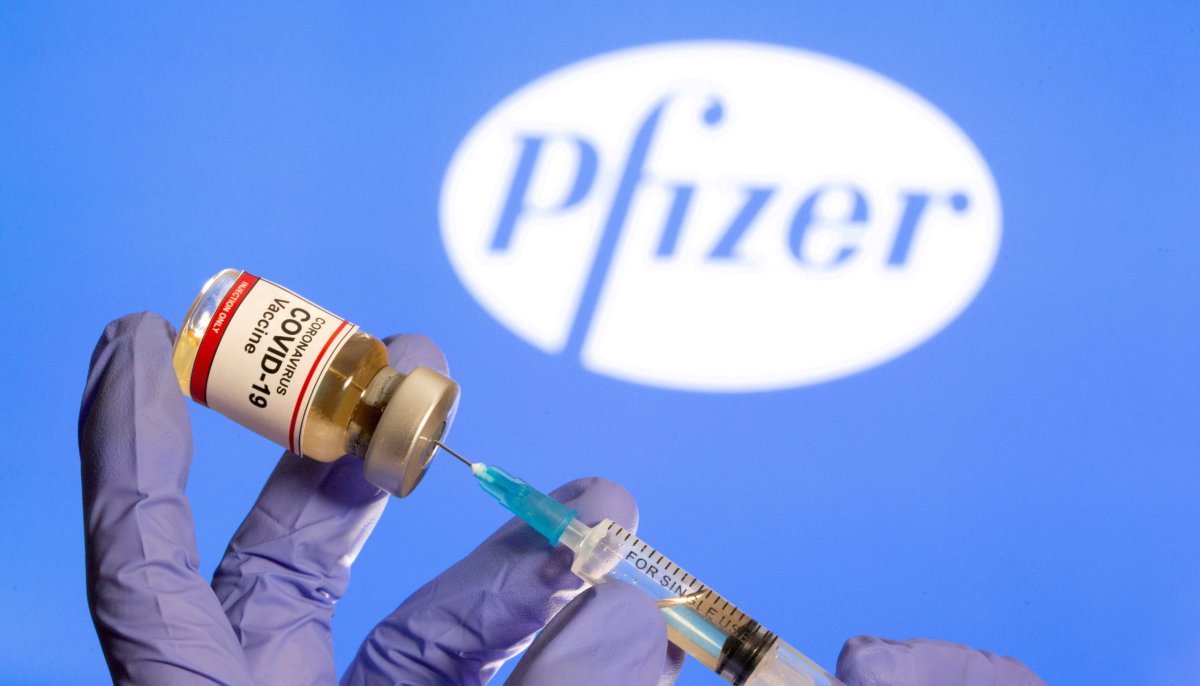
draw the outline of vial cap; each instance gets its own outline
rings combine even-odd
[[[403,379],[386,405],[369,443],[365,457],[365,476],[375,485],[399,497],[407,497],[421,480],[432,458],[436,447],[434,441],[440,440],[452,423],[459,399],[460,391],[458,384],[444,375],[425,367],[418,367]]]

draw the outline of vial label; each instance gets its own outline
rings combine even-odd
[[[357,327],[279,285],[243,272],[218,306],[201,340],[190,379],[190,391],[193,399],[218,411],[297,454],[303,454],[301,442],[306,415],[319,381],[329,364]]]

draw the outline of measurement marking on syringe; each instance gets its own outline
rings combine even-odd
[[[633,563],[640,572],[670,591],[674,597],[657,601],[660,607],[688,606],[722,631],[731,631],[751,620],[729,601],[688,573],[661,553],[629,531],[610,523],[609,533],[617,541],[624,541],[624,556]]]

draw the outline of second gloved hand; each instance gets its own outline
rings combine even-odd
[[[523,686],[593,684],[654,685],[672,683],[682,663],[683,653],[666,642],[666,625],[655,603],[639,590],[615,585],[592,588],[576,598],[584,583],[570,571],[571,552],[550,547],[543,537],[518,519],[512,519],[469,555],[416,592],[372,631],[341,683],[345,685],[404,684],[484,684],[504,662],[529,647],[508,683]],[[581,479],[557,489],[550,495],[577,511],[581,519],[592,526],[607,516],[632,529],[636,524],[636,506],[622,487],[601,479]],[[546,626],[535,642],[534,634]]]

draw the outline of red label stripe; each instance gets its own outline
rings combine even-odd
[[[293,413],[290,424],[288,437],[290,451],[296,454],[295,435],[296,426],[301,407],[306,397],[306,391],[314,375],[320,367],[322,360],[332,344],[337,340],[341,332],[347,327],[348,323],[344,319],[321,349],[313,363],[301,387]]]
[[[194,400],[207,406],[207,383],[212,364],[219,344],[230,321],[251,288],[258,282],[259,278],[243,271],[235,283],[230,289],[221,305],[213,315],[208,327],[202,338],[193,366],[190,382],[191,395]]]

